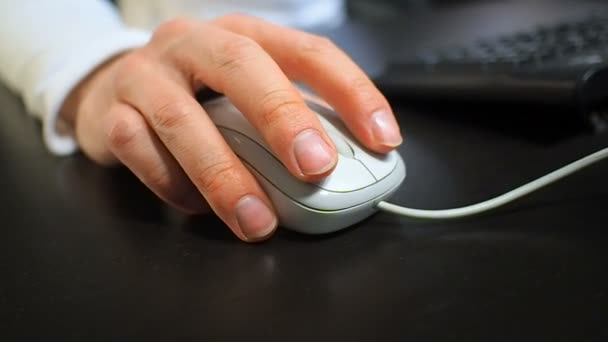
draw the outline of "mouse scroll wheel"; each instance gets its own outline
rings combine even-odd
[[[348,142],[342,137],[340,133],[337,132],[333,129],[327,129],[326,127],[326,131],[332,140],[336,148],[338,153],[346,157],[353,158],[354,160],[354,152],[352,148]]]

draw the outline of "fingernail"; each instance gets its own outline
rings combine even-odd
[[[333,167],[336,162],[334,157],[334,153],[329,145],[325,142],[317,131],[311,129],[300,133],[296,138],[294,144],[294,154],[299,167],[303,174],[308,175],[316,175],[324,173]]]
[[[240,228],[246,237],[251,240],[259,240],[269,235],[276,227],[278,222],[275,216],[262,200],[252,195],[246,195],[237,203],[236,210],[236,218]]]
[[[374,137],[376,141],[383,145],[390,147],[396,147],[400,145],[403,141],[399,128],[395,125],[394,121],[389,113],[384,111],[380,111],[372,115],[372,130]]]

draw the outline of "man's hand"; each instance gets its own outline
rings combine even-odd
[[[341,116],[348,128],[367,148],[384,154],[399,145],[402,140],[397,123],[386,100],[367,77],[347,56],[328,40],[314,35],[273,25],[258,19],[239,15],[229,15],[207,23],[179,18],[161,25],[147,45],[118,56],[97,69],[73,91],[63,106],[62,116],[73,123],[77,139],[84,153],[93,160],[103,165],[124,164],[161,199],[185,211],[193,213],[204,211],[208,204],[241,240],[256,241],[268,238],[278,225],[272,204],[255,179],[231,150],[193,95],[204,86],[226,95],[259,132],[293,175],[304,181],[316,181],[330,174],[337,162],[335,147],[313,112],[306,105],[300,92],[293,86],[292,81],[303,81],[332,106]]]

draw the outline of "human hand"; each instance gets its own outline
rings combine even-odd
[[[210,207],[242,241],[256,241],[268,238],[278,225],[272,204],[255,179],[230,148],[194,96],[195,92],[205,87],[226,95],[254,126],[292,174],[303,181],[317,181],[329,175],[336,165],[337,155],[335,148],[316,116],[306,105],[301,94],[290,82],[301,81],[308,85],[336,110],[354,135],[368,148],[379,153],[386,153],[400,144],[402,140],[397,123],[388,103],[364,73],[346,55],[327,39],[271,24],[255,18],[239,15],[229,15],[210,22],[178,19],[160,25],[147,45],[119,55],[98,68],[73,91],[64,104],[60,114],[72,124],[81,149],[89,158],[102,165],[124,164],[149,188],[164,201],[188,213],[201,212]]]

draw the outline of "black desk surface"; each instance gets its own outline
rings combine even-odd
[[[511,341],[516,340],[591,341],[608,339],[608,215],[608,162],[601,163],[492,214],[453,222],[433,223],[413,221],[381,213],[348,230],[328,236],[312,237],[281,231],[269,242],[253,246],[239,242],[213,217],[184,217],[164,207],[126,171],[99,168],[79,155],[60,159],[49,155],[42,144],[37,121],[26,115],[19,99],[0,88],[0,340],[197,340],[332,341]],[[448,108],[421,108],[395,103],[407,139],[401,151],[408,166],[408,178],[392,202],[420,208],[444,208],[468,204],[495,196],[608,145],[608,134],[560,136],[566,123],[551,121],[541,124],[520,113],[515,119],[490,108],[476,114]]]

